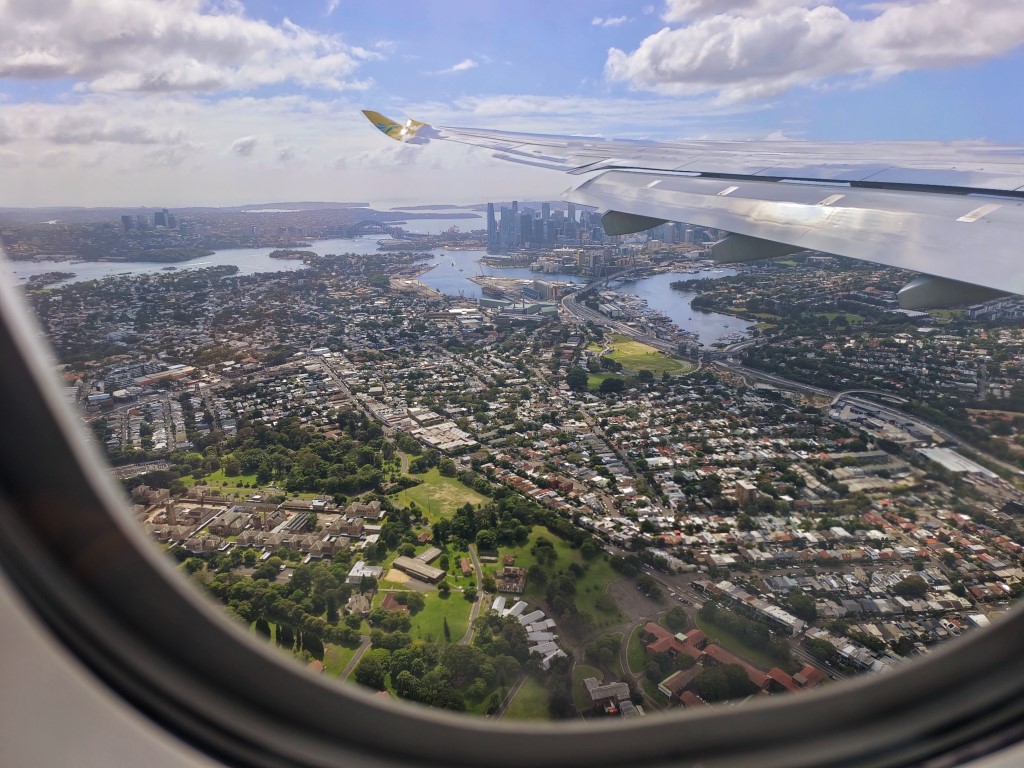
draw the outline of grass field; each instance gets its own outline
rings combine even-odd
[[[831,312],[827,313],[814,313],[819,316],[826,317],[831,323],[836,317],[843,316],[849,324],[857,324],[862,322],[866,319],[862,315],[850,313],[838,313]]]
[[[256,484],[256,475],[240,475],[232,477],[225,476],[222,468],[215,472],[197,478],[191,475],[182,476],[181,480],[186,486],[207,485],[225,495],[230,495],[237,493],[241,496],[247,496],[258,491]]]
[[[429,519],[434,520],[450,517],[459,508],[467,503],[478,505],[487,501],[486,497],[469,488],[455,478],[442,476],[436,467],[424,474],[411,476],[422,481],[420,485],[403,490],[391,497],[397,503],[407,508],[412,501],[426,513]]]
[[[655,374],[661,374],[667,372],[671,375],[678,375],[692,372],[695,366],[690,363],[671,358],[651,346],[631,340],[619,334],[613,334],[610,341],[605,342],[606,346],[612,346],[612,352],[607,356],[622,364],[624,368],[634,372],[644,369],[648,370]]]
[[[353,656],[358,649],[358,646],[352,648],[331,644],[325,644],[324,649],[325,649],[323,661],[325,668],[324,674],[330,677],[339,677],[342,672]]]
[[[504,713],[503,718],[514,720],[550,720],[547,692],[541,682],[531,676],[525,681]]]
[[[588,373],[588,381],[587,385],[588,389],[594,391],[598,390],[602,382],[606,379],[616,375],[614,374],[602,374]],[[625,377],[619,376],[620,379]]]
[[[656,684],[645,676],[640,678],[640,685],[642,689],[654,703],[658,708],[664,708],[667,703],[665,696],[661,693]]]
[[[620,659],[620,654],[616,653],[612,662],[609,666],[610,670],[615,676],[619,680],[623,679],[624,675],[624,671],[621,666]],[[623,635],[620,631],[615,633],[611,633],[609,636],[617,639],[620,645],[623,639]]]
[[[630,668],[630,672],[634,674],[638,674],[642,673],[646,658],[646,654],[642,639],[643,629],[641,625],[635,628],[630,636],[627,647],[627,663]]]
[[[601,671],[595,667],[582,664],[577,664],[573,671],[573,696],[575,705],[578,711],[584,712],[590,709],[590,701],[585,687],[583,681],[587,678],[594,677],[603,682],[603,675]]]
[[[415,639],[422,639],[437,642],[444,642],[444,621],[447,617],[452,643],[458,642],[467,630],[472,604],[465,599],[461,593],[452,592],[448,598],[442,598],[436,594],[425,594],[426,602],[424,609],[412,617],[412,626],[409,634]]]
[[[785,668],[785,665],[767,654],[746,644],[742,640],[726,630],[713,623],[706,621],[697,614],[696,619],[697,627],[704,631],[710,641],[716,642],[723,647],[731,651],[753,665],[766,671],[774,667]]]
[[[537,558],[531,551],[538,539],[543,537],[552,543],[556,556],[555,562],[543,566],[550,574],[567,570],[571,562],[586,568],[585,573],[576,580],[576,605],[580,613],[591,615],[595,630],[623,623],[626,618],[606,593],[609,584],[621,578],[611,567],[603,553],[589,561],[584,560],[579,551],[574,549],[566,542],[542,526],[534,526],[527,543],[518,547],[501,547],[500,555],[516,555],[516,566],[530,568],[537,566]],[[528,579],[525,597],[535,604],[543,602],[548,586]],[[485,572],[494,573],[498,566],[492,564],[484,566]]]

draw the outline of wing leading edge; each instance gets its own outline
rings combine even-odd
[[[912,308],[977,302],[1012,293],[1024,295],[1024,262],[1018,251],[1024,239],[1024,149],[975,143],[914,143],[825,144],[806,142],[656,142],[545,135],[434,126],[411,119],[402,124],[373,111],[363,112],[388,137],[416,145],[439,139],[489,149],[499,159],[562,171],[575,176],[595,174],[563,193],[567,201],[599,208],[610,235],[639,231],[665,221],[682,221],[735,233],[711,248],[714,257],[722,263],[770,258],[802,250],[817,250],[918,272],[922,274],[899,293],[901,306]]]

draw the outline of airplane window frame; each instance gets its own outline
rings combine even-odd
[[[7,432],[0,444],[0,568],[62,643],[104,683],[161,726],[216,759],[239,766],[438,765],[616,766],[620,765],[793,766],[915,766],[942,754],[943,766],[957,755],[972,757],[1020,739],[1024,715],[1024,612],[1013,610],[1004,620],[890,673],[846,682],[820,691],[676,715],[658,715],[628,722],[534,724],[498,722],[458,715],[404,702],[386,702],[364,690],[313,676],[229,620],[176,572],[128,513],[126,501],[54,380],[45,343],[16,288],[0,275],[0,420]]]

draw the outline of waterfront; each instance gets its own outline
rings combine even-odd
[[[127,274],[136,275],[170,272],[165,268],[172,265],[179,271],[199,269],[215,266],[232,265],[238,267],[240,276],[271,272],[294,271],[303,267],[303,262],[268,258],[271,252],[278,250],[278,245],[258,248],[217,249],[212,255],[172,264],[149,262],[111,262],[83,261],[72,254],[61,260],[14,261],[0,260],[16,285],[25,283],[32,276],[58,271],[76,273],[74,277],[56,284],[57,286]],[[371,234],[354,238],[339,238],[311,241],[310,245],[298,250],[308,250],[320,255],[350,253],[365,254],[377,253],[377,243],[382,235]],[[478,226],[479,219],[442,219],[425,218],[411,220],[402,226],[406,231],[419,234],[435,234],[455,224],[466,226]],[[440,249],[428,251],[443,256],[444,252]],[[469,276],[476,274],[476,270],[468,272]]]
[[[677,291],[671,288],[671,282],[694,279],[716,279],[736,274],[736,270],[716,268],[689,273],[661,273],[632,282],[614,283],[616,292],[638,296],[646,301],[649,308],[660,312],[668,317],[682,330],[697,334],[698,341],[707,346],[740,333],[744,333],[752,326],[749,322],[740,318],[713,312],[705,312],[691,308],[690,303],[697,293]]]
[[[481,287],[469,280],[475,276],[491,276],[509,279],[522,279],[527,280],[540,279],[553,282],[585,283],[589,280],[586,276],[544,274],[524,268],[492,268],[477,261],[487,255],[484,250],[460,250],[456,251],[437,251],[435,259],[431,262],[434,266],[419,278],[420,282],[449,296],[460,296],[471,299],[479,299],[482,295]]]
[[[735,274],[734,270],[715,269],[691,273],[661,273],[632,282],[614,284],[616,292],[635,295],[647,301],[649,308],[665,314],[683,330],[697,334],[699,340],[707,346],[750,327],[746,321],[727,315],[691,310],[690,302],[696,294],[673,291],[669,285],[674,281],[684,279],[717,278]],[[540,279],[555,282],[585,283],[585,276],[544,274],[524,268],[496,269],[478,262],[487,254],[482,250],[455,250],[433,249],[428,251],[434,258],[427,262],[432,267],[419,278],[423,284],[448,296],[478,299],[482,296],[481,288],[469,278],[476,276],[493,276],[511,279]],[[163,263],[129,262],[89,262],[70,257],[57,261],[3,261],[15,284],[24,284],[31,276],[58,271],[75,273],[75,277],[56,284],[56,286],[126,274],[166,274],[168,265]],[[216,250],[212,255],[173,265],[177,271],[195,270],[213,266],[232,265],[238,267],[240,276],[303,269],[303,262],[269,258],[275,247]],[[379,235],[373,234],[355,238],[339,238],[315,241],[303,249],[322,255],[347,253],[376,254]],[[409,221],[406,230],[422,234],[435,234],[461,221],[448,219],[422,219]]]

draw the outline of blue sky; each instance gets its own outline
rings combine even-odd
[[[846,140],[967,139],[1021,145],[1022,105],[1017,95],[1024,80],[1024,3],[1019,0],[692,0],[493,3],[431,0],[402,4],[341,0],[303,3],[171,0],[0,0],[0,169],[9,183],[0,186],[0,205],[223,205],[280,200],[366,200],[380,206],[556,196],[568,183],[556,173],[503,165],[479,151],[455,147],[404,147],[385,140],[358,113],[362,106],[442,124],[656,139],[692,138]]]

